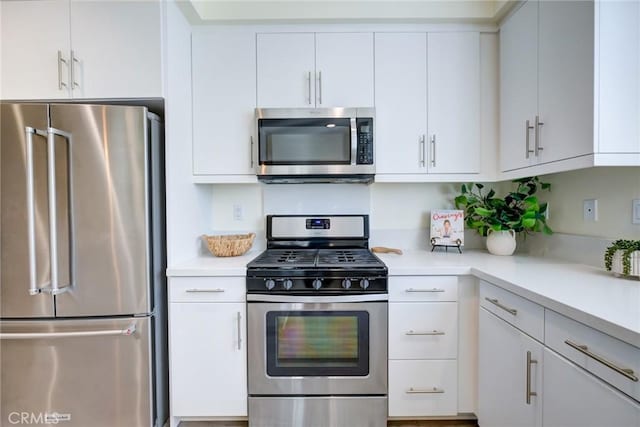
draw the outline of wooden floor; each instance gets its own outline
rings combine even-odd
[[[477,424],[475,420],[395,420],[387,422],[388,427],[477,427]],[[247,421],[221,421],[215,422],[199,421],[197,422],[181,422],[179,427],[247,427]]]

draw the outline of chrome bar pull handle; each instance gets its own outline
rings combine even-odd
[[[530,149],[530,130],[534,128],[534,127],[530,125],[530,121],[526,119],[525,128],[525,158],[528,159],[530,158],[530,153],[532,153],[535,151]]]
[[[75,88],[80,86],[78,82],[76,81],[76,77],[75,64],[79,64],[80,62],[78,58],[77,59],[73,50],[71,50],[71,62],[70,66],[71,72],[71,82],[72,88]]]
[[[635,374],[633,370],[629,368],[625,368],[618,366],[612,362],[590,351],[587,345],[578,344],[568,339],[563,342],[571,347],[593,359],[618,373],[635,382],[638,382],[638,378]]]
[[[136,325],[134,321],[124,329],[104,330],[77,331],[71,332],[55,332],[33,333],[0,333],[0,339],[13,340],[41,339],[62,338],[86,337],[105,336],[132,336],[136,330]]]
[[[445,335],[445,332],[436,330],[423,332],[416,332],[412,330],[410,330],[405,333],[405,335],[410,336],[440,336]]]
[[[309,71],[307,75],[308,89],[308,104],[310,105],[312,104],[312,100],[311,95],[312,95],[311,80],[311,71]]]
[[[51,275],[49,287],[40,290],[55,295],[68,291],[69,286],[60,287],[58,277],[59,273],[58,256],[57,210],[56,164],[56,158],[55,137],[60,136],[65,138],[71,147],[71,134],[51,127],[47,129],[47,141],[48,157],[47,161],[48,171],[48,210],[49,214],[50,262]],[[73,263],[73,242],[70,238],[70,245],[72,252],[69,264]],[[70,276],[73,271],[72,266],[70,265]],[[73,222],[71,221],[71,230],[73,227]],[[68,196],[71,197],[71,192]]]
[[[318,102],[321,106],[322,102],[322,73],[320,70],[318,73],[318,85],[319,89],[318,96]]]
[[[237,312],[237,328],[238,340],[237,349],[240,350],[241,350],[242,340],[242,332],[241,313],[239,312]]]
[[[543,147],[540,146],[540,134],[541,130],[540,129],[544,124],[544,123],[540,121],[539,116],[536,115],[535,120],[535,155],[538,156],[539,152],[543,150]]]
[[[500,303],[498,299],[493,299],[486,297],[484,299],[493,304],[512,315],[516,316],[517,314],[517,310],[506,306],[501,303]]]
[[[537,396],[537,392],[531,391],[531,364],[538,364],[537,360],[532,359],[531,351],[527,351],[526,366],[526,404],[529,405],[531,404],[531,396]]]
[[[252,134],[250,137],[250,168],[253,169],[254,167],[254,140]]]
[[[35,231],[35,187],[33,141],[34,134],[47,138],[47,132],[30,127],[25,127],[26,145],[26,165],[27,197],[27,209],[28,253],[29,275],[29,295],[38,295],[41,291],[37,286],[36,240]]]
[[[432,167],[436,167],[436,134],[433,134],[431,138],[432,153],[431,162]]]
[[[404,392],[407,394],[442,394],[446,392],[444,390],[440,388],[434,387],[430,389],[415,389],[411,386],[409,389]]]
[[[425,151],[426,135],[423,134],[420,138],[419,141],[419,165],[420,167],[424,167],[426,163],[425,155]]]
[[[62,78],[62,72],[63,74],[62,65],[64,64],[68,66],[68,64],[67,60],[63,58],[62,53],[62,51],[58,50],[58,56],[57,54],[58,62],[58,90],[62,90],[67,87],[67,83],[64,82]]]
[[[430,293],[441,293],[446,291],[443,289],[438,288],[424,289],[419,289],[409,288],[405,290],[405,292],[410,293],[423,293],[421,292]]]
[[[221,293],[225,292],[225,289],[218,288],[214,289],[206,289],[194,288],[190,288],[185,291],[185,292],[190,293]]]

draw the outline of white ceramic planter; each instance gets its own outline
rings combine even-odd
[[[513,254],[516,248],[515,231],[511,230],[495,231],[490,229],[487,236],[486,243],[487,248],[490,253],[495,255],[508,256]]]
[[[617,276],[625,277],[629,277],[637,279],[640,279],[640,251],[635,251],[630,254],[630,262],[631,266],[630,271],[628,276],[623,276],[623,265],[622,258],[623,250],[617,250],[614,254],[612,258],[611,271]]]

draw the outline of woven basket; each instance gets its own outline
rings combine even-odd
[[[206,243],[209,250],[213,255],[220,257],[230,257],[243,255],[245,253],[251,248],[255,237],[255,233],[248,233],[250,234],[228,235],[219,235],[211,236],[203,235],[202,238]]]

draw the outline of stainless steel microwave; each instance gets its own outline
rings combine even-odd
[[[254,155],[257,160],[257,178],[263,182],[280,183],[319,182],[372,182],[375,173],[374,132],[374,118],[375,112],[373,108],[298,108],[294,109],[272,108],[258,109],[256,111],[256,130],[257,142],[254,149]]]

